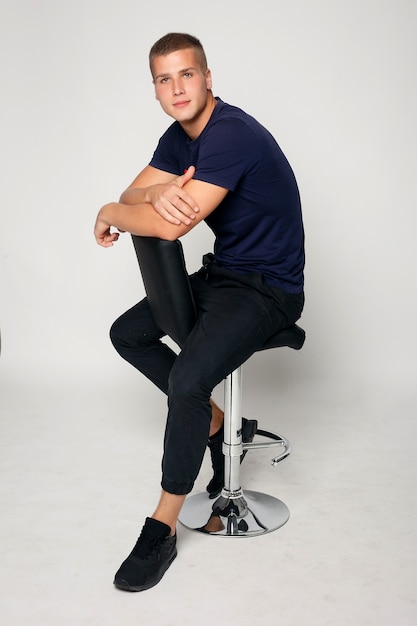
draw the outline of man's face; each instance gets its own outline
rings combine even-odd
[[[165,56],[159,56],[154,59],[152,65],[156,98],[165,112],[170,116],[185,126],[197,122],[199,118],[205,111],[208,104],[208,95],[211,88],[211,79],[210,70],[203,71],[200,66],[198,57],[194,49],[190,48],[176,51]]]

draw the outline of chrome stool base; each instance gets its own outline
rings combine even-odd
[[[281,527],[288,521],[290,514],[288,507],[281,501],[274,497],[261,493],[247,490],[234,492],[228,492],[224,490],[216,501],[210,500],[207,493],[201,493],[187,498],[182,509],[179,520],[184,526],[192,530],[215,536],[226,537],[250,537],[262,535],[273,531]]]
[[[276,465],[290,454],[291,448],[289,441],[283,437],[274,433],[258,429],[257,434],[268,440],[246,443],[242,443],[242,368],[238,367],[225,380],[225,409],[223,449],[225,469],[224,487],[220,496],[213,502],[206,492],[191,496],[186,499],[178,520],[187,528],[206,534],[225,537],[250,537],[262,535],[277,530],[289,520],[289,510],[283,502],[269,495],[252,491],[242,491],[240,479],[240,461],[242,452],[253,449],[277,446],[281,448],[281,453],[272,460],[272,464]]]

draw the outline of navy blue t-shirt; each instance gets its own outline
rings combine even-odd
[[[178,123],[174,121],[161,138],[149,165],[180,176],[191,165],[196,166],[195,179],[229,189],[229,192],[221,203],[205,220],[215,234],[214,259],[216,263],[230,270],[243,274],[253,273],[262,274],[266,283],[276,286],[290,293],[300,293],[303,289],[304,249],[304,235],[298,187],[292,170],[286,158],[274,138],[260,123],[240,109],[227,104],[217,98],[217,103],[208,123],[198,138],[192,141]]]

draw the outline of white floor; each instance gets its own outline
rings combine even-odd
[[[294,626],[414,626],[417,622],[416,457],[415,428],[416,408],[412,393],[388,393],[386,389],[349,388],[328,393],[303,385],[283,390],[269,381],[255,392],[248,378],[245,415],[259,418],[261,425],[281,431],[292,441],[293,454],[277,468],[270,466],[271,451],[252,451],[242,466],[244,487],[267,492],[282,499],[292,512],[289,522],[276,532],[249,540],[207,537],[178,526],[179,556],[158,586],[146,592],[132,595],[112,588],[113,574],[135,542],[145,516],[151,513],[159,492],[159,464],[164,417],[164,400],[145,383],[92,386],[87,381],[47,386],[8,383],[1,391],[1,549],[0,620],[6,626],[38,625],[47,626],[144,626],[254,624],[261,626],[273,623]],[[195,489],[202,490],[210,474],[207,458]]]

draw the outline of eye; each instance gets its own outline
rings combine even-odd
[[[185,72],[184,75],[184,77],[188,78],[192,77],[193,73],[192,75],[192,72]]]

